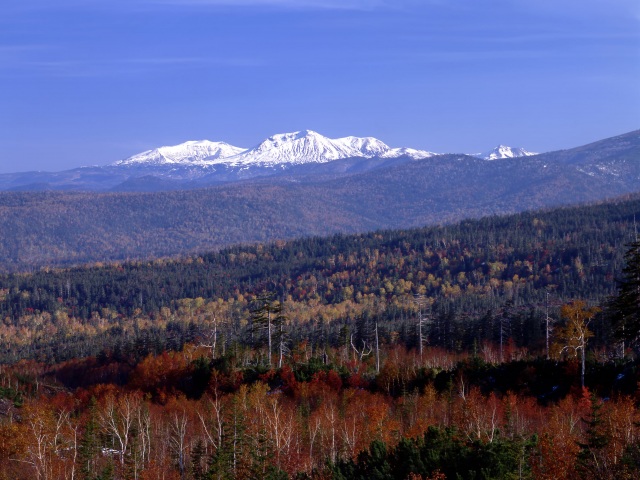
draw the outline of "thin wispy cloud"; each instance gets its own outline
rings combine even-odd
[[[41,50],[45,48],[49,48],[48,46],[42,45],[17,44],[4,45],[0,44],[0,54],[17,53],[32,51]]]
[[[640,30],[629,30],[621,32],[605,32],[591,31],[587,32],[553,31],[523,34],[517,31],[503,31],[497,32],[487,29],[443,30],[433,30],[423,33],[405,33],[400,37],[407,41],[417,42],[430,41],[463,42],[472,39],[474,43],[479,44],[525,44],[529,43],[534,44],[547,43],[561,41],[590,41],[607,42],[640,40]]]
[[[131,58],[101,61],[97,60],[32,59],[13,56],[12,58],[5,58],[0,64],[0,71],[4,75],[34,75],[58,77],[111,77],[132,76],[144,74],[166,72],[174,72],[186,69],[211,68],[247,68],[263,66],[264,62],[255,59],[243,58],[214,58],[192,57],[165,57]],[[0,46],[0,59],[4,50]]]
[[[116,63],[127,65],[150,66],[169,66],[173,65],[178,66],[182,65],[189,66],[210,66],[221,67],[225,66],[232,67],[255,67],[264,65],[265,62],[256,59],[244,58],[220,58],[198,57],[153,57],[149,58],[131,58],[114,61]]]
[[[46,45],[11,44],[5,45],[0,44],[0,68],[2,68],[3,64],[15,60],[23,59],[30,55],[38,54],[51,49],[51,47]]]
[[[382,8],[408,10],[423,10],[427,8],[447,9],[453,11],[488,8],[475,0],[54,0],[22,0],[3,5],[3,14],[7,16],[12,13],[37,9],[56,10],[70,9],[87,10],[98,8],[111,11],[122,10],[145,10],[155,7],[172,7],[186,9],[195,7],[256,8],[270,8],[296,10],[321,9],[328,10],[376,10]],[[552,15],[582,15],[605,14],[612,12],[626,12],[636,19],[640,21],[640,6],[636,0],[564,0],[560,3],[556,0],[538,0],[530,2],[522,2],[518,0],[501,0],[494,3],[491,8],[508,8],[530,13],[540,13]]]
[[[0,72],[15,71],[25,66],[30,62],[42,57],[43,54],[48,54],[51,50],[51,46],[41,45],[15,44],[4,45],[0,44]]]
[[[398,0],[394,1],[386,0],[58,0],[54,2],[42,0],[25,0],[20,3],[8,6],[5,12],[17,12],[38,9],[56,10],[73,9],[89,10],[95,8],[110,10],[145,10],[156,7],[171,7],[185,9],[197,7],[254,8],[267,8],[297,10],[319,9],[324,10],[372,10],[384,7],[396,7],[402,4],[413,2],[406,0]]]
[[[367,10],[381,7],[389,3],[382,0],[144,0],[143,3],[164,5],[187,6],[209,6],[240,7],[274,7],[292,9],[323,9],[346,10],[358,9],[359,10]]]

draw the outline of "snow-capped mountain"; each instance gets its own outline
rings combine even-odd
[[[209,164],[216,160],[234,156],[247,150],[244,148],[236,147],[224,142],[213,142],[205,140],[201,141],[190,141],[174,146],[165,146],[143,152],[113,164],[114,166],[153,165],[155,166],[159,165],[176,164],[186,165],[190,164],[201,165]]]
[[[386,144],[374,138],[369,137],[365,138],[349,137],[334,139],[330,139],[310,130],[273,135],[265,140],[255,147],[234,158],[226,160],[237,165],[261,165],[319,163],[323,163],[344,158],[357,157],[369,158],[381,155],[391,149]]]
[[[495,160],[520,157],[537,155],[538,153],[530,152],[522,148],[505,146],[506,145],[500,145],[487,152],[472,155],[486,160]]]
[[[198,142],[188,142],[178,145],[150,150],[113,164],[113,166],[134,165],[157,165],[172,164],[209,166],[220,165],[239,168],[287,166],[311,163],[323,163],[348,158],[395,158],[406,156],[416,160],[436,155],[430,152],[408,148],[392,148],[374,137],[357,137],[351,136],[335,139],[331,139],[311,130],[305,130],[296,132],[273,135],[251,149],[244,149],[221,142],[202,141]]]
[[[386,152],[379,156],[382,158],[396,158],[404,156],[411,158],[415,160],[418,160],[438,155],[437,153],[421,150],[410,148],[403,147],[399,148],[392,148]]]
[[[0,191],[37,191],[46,190],[75,191],[150,192],[215,187],[236,182],[267,182],[305,185],[320,181],[361,178],[374,183],[378,181],[378,171],[393,176],[392,172],[406,172],[398,175],[419,176],[425,174],[425,180],[438,179],[431,189],[450,188],[454,177],[472,178],[501,175],[509,185],[524,185],[521,174],[527,179],[545,175],[549,184],[563,178],[594,178],[610,187],[609,197],[616,192],[638,191],[636,183],[640,177],[637,151],[640,146],[640,130],[572,149],[538,154],[524,150],[500,146],[490,152],[473,156],[488,159],[522,157],[516,161],[484,161],[457,154],[439,154],[408,148],[393,148],[372,137],[347,137],[331,139],[309,130],[297,132],[275,135],[249,149],[232,146],[225,142],[193,141],[146,151],[110,165],[77,168],[58,172],[19,172],[0,175]]]

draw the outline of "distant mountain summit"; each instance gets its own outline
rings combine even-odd
[[[531,152],[526,150],[522,148],[505,146],[506,145],[499,145],[490,151],[478,154],[472,155],[486,160],[495,160],[521,157],[537,155],[537,153]]]
[[[212,163],[215,160],[234,156],[247,150],[243,148],[236,147],[224,142],[213,142],[206,140],[201,141],[190,141],[174,146],[165,146],[143,152],[123,160],[114,163],[113,166],[140,165],[156,165],[179,164],[183,165],[190,164],[204,165]]]
[[[311,130],[304,130],[296,132],[273,135],[251,149],[236,147],[223,142],[192,141],[173,146],[169,146],[147,151],[115,163],[111,166],[135,165],[140,166],[146,165],[153,166],[169,164],[213,166],[220,165],[231,167],[268,167],[298,165],[309,163],[322,163],[349,158],[395,158],[407,156],[413,159],[421,159],[436,155],[430,152],[408,148],[392,148],[374,137],[357,137],[351,136],[335,139],[331,139]]]
[[[402,157],[417,160],[428,158],[438,154],[428,151],[404,147],[392,148],[380,140],[373,137],[360,137],[350,136],[332,139],[311,130],[304,130],[295,132],[278,134],[269,137],[254,147],[249,149],[238,147],[219,141],[190,141],[174,146],[165,146],[143,152],[109,165],[113,167],[161,167],[165,166],[177,168],[184,167],[222,167],[228,169],[240,169],[245,171],[257,168],[261,169],[286,168],[297,165],[312,164],[321,164],[344,159],[393,159]],[[531,156],[537,154],[521,148],[499,145],[490,151],[471,155],[486,160],[495,160]]]
[[[283,164],[324,163],[345,158],[360,157],[369,158],[378,156],[390,150],[388,146],[379,140],[371,137],[362,138],[354,137],[348,137],[336,139],[331,139],[310,130],[273,135],[251,149],[232,160],[239,164],[258,164],[262,165]]]
[[[252,180],[275,183],[283,181],[292,184],[354,179],[370,173],[372,183],[384,177],[389,181],[401,168],[418,169],[410,177],[393,180],[403,183],[424,174],[439,180],[429,189],[444,187],[455,188],[453,177],[469,178],[490,172],[494,175],[512,175],[504,181],[513,187],[527,182],[517,177],[524,171],[528,171],[527,181],[537,175],[555,176],[546,182],[585,176],[594,182],[602,182],[608,185],[610,196],[636,189],[635,182],[640,179],[637,150],[640,146],[640,130],[567,150],[535,154],[524,149],[501,145],[487,153],[470,155],[455,154],[437,154],[424,150],[408,148],[393,148],[376,138],[348,136],[332,139],[310,130],[273,135],[251,148],[238,147],[222,141],[198,140],[148,150],[106,166],[82,167],[59,172],[24,172],[0,174],[0,191],[78,191],[147,192],[196,189]]]

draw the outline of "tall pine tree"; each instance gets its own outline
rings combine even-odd
[[[624,354],[624,348],[631,347],[637,350],[640,345],[640,241],[635,241],[630,246],[625,256],[626,265],[623,271],[623,277],[619,285],[619,292],[617,296],[612,299],[609,305],[609,313],[616,337],[622,342],[622,349]]]

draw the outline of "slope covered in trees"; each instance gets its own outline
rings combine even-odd
[[[618,325],[599,310],[631,309],[625,291],[635,281],[634,224],[640,210],[640,199],[467,221],[451,226],[316,238],[232,248],[200,256],[0,276],[0,479],[154,479],[207,480],[215,478],[380,479],[567,479],[574,478],[631,479],[640,475],[639,367],[632,350],[621,350]]]
[[[163,345],[169,336],[180,346],[198,331],[196,324],[209,315],[205,309],[219,308],[225,315],[224,337],[227,344],[247,339],[252,299],[266,291],[273,292],[296,322],[290,333],[292,340],[310,338],[313,343],[339,345],[345,328],[371,337],[371,318],[382,318],[380,334],[389,340],[398,334],[408,346],[415,342],[413,326],[419,295],[430,323],[430,343],[460,350],[494,340],[507,329],[518,345],[539,350],[544,340],[539,321],[551,307],[578,297],[597,304],[614,292],[624,264],[625,245],[633,238],[635,215],[640,216],[640,200],[635,199],[598,205],[471,220],[450,226],[322,238],[317,237],[265,245],[229,248],[219,252],[176,260],[158,260],[0,276],[0,314],[5,326],[2,341],[4,358],[66,358],[91,354],[124,341]]]

